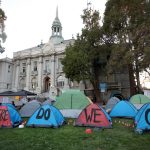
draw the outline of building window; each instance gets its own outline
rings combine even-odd
[[[61,62],[62,60],[62,58],[58,58],[58,70],[61,71],[62,71],[63,66]]]
[[[64,87],[64,81],[60,81],[58,82],[57,83],[57,87]]]
[[[45,70],[48,72],[50,72],[50,66],[49,62],[51,61],[47,60],[45,62]]]
[[[33,65],[33,71],[37,71],[37,61],[35,61]]]
[[[10,72],[11,67],[12,66],[8,65],[8,72]]]
[[[65,80],[63,76],[61,74],[57,79],[57,87],[61,87],[59,88],[64,87],[64,80]]]
[[[26,63],[22,63],[22,72],[25,73],[26,71]]]

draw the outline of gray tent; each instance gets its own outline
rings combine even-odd
[[[116,97],[111,97],[108,101],[106,105],[105,109],[107,112],[111,111],[111,110],[120,100]]]
[[[31,100],[33,101],[28,102],[20,109],[20,113],[21,117],[30,117],[41,105],[41,103],[36,100]]]

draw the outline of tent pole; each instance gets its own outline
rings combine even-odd
[[[71,95],[71,110],[72,108],[72,93]]]

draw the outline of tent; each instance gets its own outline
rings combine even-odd
[[[59,110],[53,106],[46,104],[48,105],[43,105],[34,112],[34,113],[29,119],[27,123],[27,126],[32,127],[58,127],[62,125],[63,125],[64,121],[64,117],[63,116]]]
[[[150,102],[150,98],[149,98],[146,96],[142,94],[135,94],[137,95],[133,95],[130,99],[130,102],[134,104],[142,104],[149,103]]]
[[[107,113],[102,107],[95,103],[89,105],[85,108],[84,108],[76,120],[75,123],[76,126],[84,126],[97,127],[110,128],[112,124],[112,123],[111,119]]]
[[[7,106],[11,107],[16,110],[16,107],[10,103],[2,103],[1,106]]]
[[[31,100],[33,101],[28,102],[21,108],[19,112],[22,117],[30,117],[35,111],[36,110],[41,106],[41,103],[36,100]]]
[[[12,107],[8,105],[1,105],[0,108],[0,127],[6,127],[10,128],[11,127],[15,127],[19,125],[22,121],[22,120],[18,112]]]
[[[42,105],[50,104],[51,105],[56,101],[50,98],[49,98],[43,102]]]
[[[77,118],[80,113],[85,107],[91,103],[92,103],[81,91],[77,90],[70,89],[72,90],[67,90],[63,92],[60,96],[56,98],[56,103],[55,101],[54,106],[60,110],[64,117],[75,118]]]
[[[106,112],[107,111],[111,111],[111,110],[120,100],[116,97],[111,97],[108,101],[105,107]]]
[[[123,95],[122,95],[120,91],[114,90],[111,92],[110,99],[112,97],[116,97],[121,100],[125,99]]]
[[[127,101],[121,101],[117,103],[112,109],[110,113],[110,117],[123,117],[132,118],[136,116],[137,110],[132,103],[131,103]]]
[[[149,98],[146,96],[142,94],[135,94],[137,95],[133,95],[130,99],[129,101],[139,110],[144,104],[150,102],[150,98]]]
[[[0,103],[12,103],[12,98],[7,96],[0,96]]]
[[[143,131],[146,130],[150,130],[150,103],[145,103],[147,104],[144,104],[138,112],[136,116],[135,117],[135,123],[136,129],[139,129]]]

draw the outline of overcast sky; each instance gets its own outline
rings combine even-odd
[[[5,52],[2,54],[0,54],[0,58],[8,57],[12,58],[13,56],[13,52],[19,51],[22,50],[33,47],[41,43],[41,39],[44,43],[48,42],[49,38],[51,35],[51,29],[52,23],[55,18],[56,14],[56,8],[58,4],[58,15],[63,27],[62,34],[65,40],[73,38],[72,37],[72,35],[76,36],[76,34],[80,32],[83,26],[82,20],[81,18],[81,14],[83,14],[83,8],[84,10],[87,6],[87,1],[92,3],[91,7],[97,10],[99,10],[101,15],[103,15],[105,8],[105,4],[107,0],[2,0],[1,5],[2,9],[4,10],[7,17],[7,19],[5,23],[5,31],[7,35],[7,37],[6,42],[1,45],[5,47]]]

